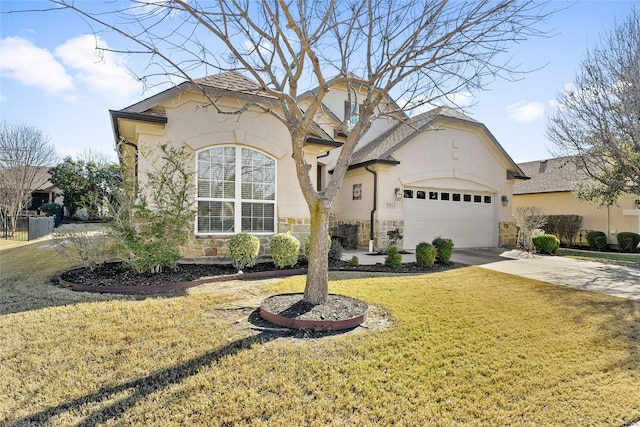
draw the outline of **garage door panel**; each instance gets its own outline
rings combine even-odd
[[[430,242],[437,237],[452,238],[456,247],[486,247],[495,246],[497,239],[497,222],[495,204],[495,195],[481,194],[472,194],[471,202],[447,200],[436,200],[409,198],[403,199],[404,223],[404,248],[409,249],[413,248],[420,242]],[[414,196],[419,191],[423,191],[429,194],[429,189],[417,188],[413,191]],[[472,202],[475,195],[481,196],[481,202]]]

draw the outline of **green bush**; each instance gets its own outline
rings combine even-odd
[[[640,241],[640,235],[636,233],[630,232],[622,232],[617,234],[617,240],[621,250],[629,251],[633,251],[637,248]]]
[[[283,268],[289,266],[293,266],[297,263],[300,247],[300,243],[298,239],[290,234],[290,232],[280,233],[274,235],[270,243],[271,255],[277,268]]]
[[[532,238],[532,242],[536,251],[540,253],[547,254],[555,254],[558,249],[560,244],[560,240],[556,236],[548,234],[537,236]]]
[[[394,246],[391,246],[387,251],[385,259],[385,265],[391,268],[396,269],[402,266],[402,256],[398,253],[398,249]]]
[[[341,244],[336,240],[331,240],[330,248],[329,249],[328,256],[329,262],[338,262],[341,260],[343,248]]]
[[[56,203],[46,203],[42,205],[41,204],[40,209],[41,211],[49,216],[54,215],[60,207],[60,205]]]
[[[592,230],[587,233],[586,238],[589,245],[592,250],[597,250],[602,251],[606,250],[607,244],[607,240],[606,235],[604,232]]]
[[[245,233],[240,233],[231,237],[229,241],[229,246],[230,256],[233,264],[240,272],[246,267],[250,267],[254,265],[258,257],[260,245],[260,241],[256,236]]]
[[[447,264],[449,263],[453,252],[454,242],[450,239],[439,237],[432,241],[432,245],[436,248],[437,252],[436,259],[438,263]]]
[[[425,242],[420,242],[416,247],[416,262],[418,266],[423,267],[431,267],[434,265],[437,253],[436,248],[432,245]]]
[[[352,256],[352,258],[348,261],[348,265],[353,266],[358,266],[359,264],[359,260],[357,256]]]

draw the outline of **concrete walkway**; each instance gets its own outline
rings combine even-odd
[[[454,249],[452,261],[469,265],[475,265],[492,270],[561,285],[569,286],[581,290],[603,293],[629,299],[640,301],[640,267],[630,267],[591,261],[576,260],[572,258],[530,254],[521,251],[496,248],[483,248],[479,249]],[[364,251],[344,250],[342,258],[347,261],[353,256],[357,256],[360,264],[375,264],[384,262],[384,256],[378,255],[369,255]],[[402,254],[403,262],[415,262],[415,254]]]

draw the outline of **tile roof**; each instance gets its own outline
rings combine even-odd
[[[440,118],[448,118],[476,123],[480,123],[471,118],[448,107],[439,107],[426,112],[417,116],[412,117],[402,122],[385,132],[363,147],[354,152],[351,163],[354,165],[368,162],[376,160],[393,160],[391,154],[410,139],[417,133],[428,129],[430,125]]]
[[[568,192],[572,191],[577,183],[589,178],[586,174],[577,167],[572,157],[564,157],[545,160],[535,161],[517,164],[522,170],[531,179],[522,181],[517,181],[514,185],[514,194],[529,194],[555,192]]]

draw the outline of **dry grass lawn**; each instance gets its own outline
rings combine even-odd
[[[302,290],[303,277],[208,285],[168,296],[137,298],[76,293],[51,285],[50,276],[70,267],[44,242],[0,250],[0,425],[176,425],[342,425],[623,426],[640,419],[640,302],[574,290],[473,267],[423,276],[371,277],[345,274],[335,275],[329,290],[363,299],[387,313],[389,324],[385,330],[362,329],[323,338],[279,336],[253,329],[246,319],[261,298],[271,293]]]

